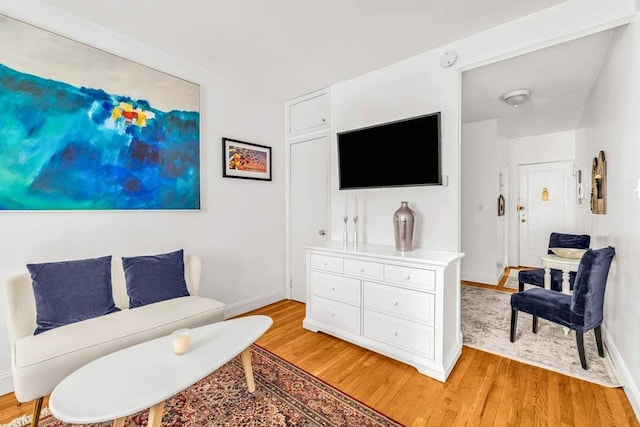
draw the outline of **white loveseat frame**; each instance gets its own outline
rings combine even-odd
[[[6,281],[5,295],[15,397],[20,403],[36,399],[31,426],[37,426],[44,397],[50,394],[59,382],[78,368],[102,356],[138,343],[166,335],[179,328],[192,328],[224,320],[224,303],[212,299],[198,296],[202,260],[196,255],[185,255],[185,277],[190,296],[159,302],[129,310],[125,278],[120,258],[112,257],[112,289],[115,303],[122,311],[64,326],[33,336],[36,325],[36,307],[30,275],[26,273],[11,277]]]

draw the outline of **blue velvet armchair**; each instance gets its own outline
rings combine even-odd
[[[511,297],[511,320],[510,341],[515,343],[518,312],[522,311],[533,315],[533,333],[537,333],[538,327],[538,317],[552,321],[575,331],[580,360],[583,369],[588,369],[584,349],[583,334],[594,328],[599,357],[604,357],[604,352],[601,335],[605,289],[610,266],[616,251],[611,246],[597,250],[587,250],[581,259],[575,281],[573,294],[569,295],[554,291],[541,288],[534,288],[518,293],[514,293]]]
[[[590,235],[578,235],[552,232],[549,239],[548,254],[552,254],[551,248],[563,248],[588,249],[590,244]],[[523,292],[525,283],[540,287],[544,287],[544,269],[533,269],[531,270],[523,270],[518,273],[519,291]],[[562,291],[562,271],[555,269],[551,269],[551,289],[558,292]],[[576,272],[571,272],[569,277],[570,289],[573,289],[573,285],[576,276]]]

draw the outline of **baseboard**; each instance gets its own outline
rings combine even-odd
[[[0,373],[0,396],[3,395],[13,392],[14,390],[11,372],[6,372],[4,373]]]
[[[602,325],[602,332],[604,341],[621,381],[624,385],[623,388],[634,410],[637,419],[640,419],[640,390],[634,380],[625,362],[622,358],[615,344],[611,339],[607,329],[605,325]]]
[[[461,280],[466,281],[494,286],[498,286],[500,280],[498,277],[490,275],[478,275],[477,273],[469,272],[461,272]]]
[[[228,319],[265,306],[285,299],[285,290],[279,290],[281,291],[276,291],[260,296],[247,300],[242,301],[229,305],[225,306],[224,318]]]

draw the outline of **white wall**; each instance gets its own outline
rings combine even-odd
[[[497,285],[502,276],[502,272],[498,273],[496,266],[503,262],[504,252],[498,253],[504,246],[498,247],[499,236],[504,237],[502,217],[497,217],[497,199],[499,192],[499,176],[503,167],[499,162],[497,120],[488,120],[478,122],[463,124],[461,138],[461,249],[465,254],[461,266],[461,279],[469,281]]]
[[[574,161],[576,153],[575,144],[576,130],[560,132],[512,139],[508,141],[509,159],[509,193],[506,209],[510,212],[508,230],[509,242],[508,265],[519,266],[519,225],[517,211],[519,188],[519,165],[567,161]],[[566,231],[583,231],[580,228]]]
[[[115,256],[157,253],[182,248],[203,257],[202,295],[214,297],[228,304],[227,316],[284,298],[285,289],[285,219],[283,107],[280,101],[235,83],[222,80],[210,73],[153,49],[66,14],[37,1],[14,2],[1,0],[0,12],[200,84],[201,88],[201,211],[93,212],[0,212],[0,234],[2,241],[0,252],[0,281],[11,275],[25,271],[25,263],[62,259],[73,259],[111,254]],[[222,178],[221,136],[273,146],[273,182],[267,182]],[[5,321],[0,323],[0,395],[12,390],[9,379],[10,359]],[[4,297],[0,292],[0,304],[4,313]]]
[[[362,240],[368,243],[394,245],[393,214],[400,206],[400,201],[410,201],[409,205],[416,213],[416,221],[414,243],[415,247],[449,250],[457,250],[456,230],[458,225],[457,211],[453,209],[446,215],[441,214],[449,208],[457,206],[458,188],[457,166],[459,153],[457,146],[457,126],[450,114],[458,115],[442,107],[458,98],[456,73],[434,67],[429,59],[433,53],[393,65],[331,87],[332,159],[331,187],[332,191],[332,239],[340,240],[343,227],[342,219],[346,193],[352,199],[357,194],[360,207],[359,217],[362,225]],[[338,186],[336,141],[335,134],[343,131],[429,113],[443,111],[441,119],[442,133],[442,173],[449,176],[449,186],[431,186],[339,191]],[[429,74],[442,83],[442,90],[434,94],[432,85],[420,84]],[[402,146],[400,140],[391,149],[395,151]]]
[[[401,200],[409,200],[418,217],[415,241],[417,247],[457,251],[461,248],[460,237],[460,71],[562,42],[628,21],[635,10],[634,0],[570,0],[556,6],[480,33],[476,35],[374,71],[331,87],[332,141],[332,239],[341,240],[344,191],[338,191],[335,133],[342,131],[436,111],[442,111],[442,172],[449,177],[449,186],[356,190],[345,192],[350,195],[357,194],[361,204],[361,240],[368,243],[393,244],[392,217]],[[448,49],[457,50],[459,60],[455,65],[446,69],[439,66],[439,56]]]
[[[504,215],[497,217],[497,256],[496,273],[500,279],[504,274],[505,269],[508,265],[508,248],[509,234],[508,225],[513,214],[508,208],[509,188],[509,163],[508,140],[500,138],[497,142],[497,163],[499,175],[499,179],[498,192],[505,198],[505,210]]]
[[[586,172],[586,194],[590,194],[590,161],[603,149],[607,160],[607,200],[606,215],[591,214],[587,200],[583,211],[588,232],[592,235],[592,247],[614,246],[617,252],[608,279],[605,301],[605,327],[607,347],[612,354],[636,413],[640,418],[640,311],[638,305],[640,294],[638,263],[640,256],[640,202],[638,194],[633,191],[637,186],[640,175],[640,83],[638,78],[640,74],[640,23],[636,21],[628,26],[616,30],[599,75],[583,113],[577,144],[577,157],[584,159],[582,166]]]

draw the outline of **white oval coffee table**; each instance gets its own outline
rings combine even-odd
[[[150,408],[148,426],[160,426],[165,400],[185,389],[207,376],[241,353],[249,392],[255,391],[249,346],[267,331],[272,324],[271,317],[259,315],[240,318],[199,327],[191,330],[191,343],[188,352],[181,356],[174,354],[171,336],[162,337],[121,350],[95,360],[69,375],[55,388],[50,397],[49,408],[53,416],[62,421],[74,424],[84,424],[114,420],[114,427],[124,426],[125,417]]]

